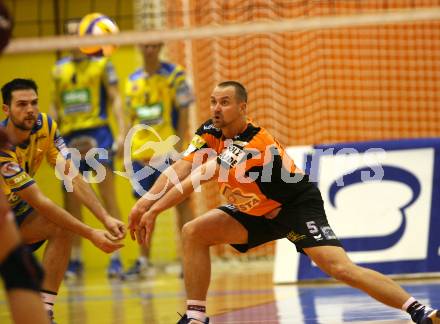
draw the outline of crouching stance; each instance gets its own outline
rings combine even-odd
[[[219,184],[220,191],[230,203],[211,210],[185,225],[182,230],[184,265],[184,277],[187,296],[187,312],[178,323],[209,323],[206,313],[206,300],[211,271],[209,247],[218,244],[230,244],[241,252],[267,242],[282,238],[289,238],[296,246],[297,250],[309,256],[317,266],[329,275],[353,287],[360,289],[377,300],[389,306],[407,311],[415,323],[440,323],[439,312],[417,301],[392,280],[378,272],[355,265],[349,258],[328,223],[319,190],[286,154],[282,146],[263,128],[258,126],[246,118],[247,95],[246,90],[239,82],[229,81],[218,84],[211,96],[211,118],[198,129],[192,142],[183,157],[162,174],[151,189],[136,203],[129,217],[129,227],[132,237],[142,244],[149,244],[157,215],[186,198],[198,184],[215,179]],[[162,190],[167,192],[159,198],[155,199]]]
[[[44,159],[55,169],[57,159],[62,159],[65,169],[58,172],[68,171],[73,166],[69,159],[63,139],[58,135],[56,123],[44,113],[39,113],[37,87],[34,81],[25,79],[14,79],[2,87],[3,111],[7,117],[2,124],[13,144],[5,148],[0,149],[0,185],[15,216],[15,220],[24,243],[34,250],[47,241],[42,263],[45,271],[45,276],[42,284],[41,295],[49,317],[53,320],[53,305],[67,266],[72,242],[73,232],[89,240],[104,252],[109,253],[119,249],[123,245],[119,242],[125,235],[125,228],[122,222],[111,217],[103,207],[88,184],[79,175],[72,180],[73,192],[103,224],[107,230],[95,229],[79,221],[44,195],[33,178]],[[56,186],[58,181],[54,178]]]

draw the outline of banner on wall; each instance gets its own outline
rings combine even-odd
[[[358,264],[391,275],[403,274],[407,275],[440,272],[440,235],[436,235],[440,226],[440,139],[419,139],[411,140],[363,142],[303,147],[291,147],[286,150],[292,156],[296,164],[306,170],[310,177],[320,188],[329,223],[353,261]],[[274,283],[287,283],[310,279],[319,279],[328,277],[306,257],[297,253],[293,243],[285,239],[276,242]]]

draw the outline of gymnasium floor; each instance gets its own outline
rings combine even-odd
[[[273,286],[271,282],[272,276],[271,264],[251,261],[250,263],[233,263],[215,267],[208,302],[208,310],[211,316],[212,323],[272,323],[276,324],[299,323],[315,323],[332,324],[349,322],[354,323],[411,323],[405,313],[383,306],[369,297],[353,289],[334,283],[290,285]],[[183,284],[176,271],[162,271],[151,275],[149,279],[143,281],[121,282],[109,282],[102,274],[102,270],[88,270],[82,282],[63,285],[56,306],[56,319],[58,324],[135,324],[139,323],[152,324],[175,324],[179,317],[177,312],[183,312],[185,303]],[[408,280],[399,282],[419,300],[440,306],[440,278],[427,280]],[[3,293],[0,291],[0,324],[10,324]]]

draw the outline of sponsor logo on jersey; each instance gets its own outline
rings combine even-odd
[[[252,209],[259,204],[260,200],[256,194],[252,193],[244,193],[238,188],[234,188],[224,183],[220,191],[225,197],[229,203],[233,205],[242,212],[246,212]]]
[[[15,204],[16,202],[20,200],[19,196],[17,194],[13,193],[11,193],[8,198],[8,203],[11,205]]]
[[[27,179],[27,174],[23,173],[19,175],[18,175],[12,179],[12,180],[15,186],[16,185],[17,185],[21,183],[26,181]]]
[[[217,131],[219,131],[221,130],[217,128],[212,124],[208,125],[204,125],[203,127],[203,130],[207,131],[208,130],[213,129]]]
[[[297,242],[307,237],[306,236],[306,235],[295,233],[297,232],[291,231],[286,236],[287,239],[293,243]]]
[[[4,164],[1,167],[0,171],[2,175],[6,177],[10,177],[15,175],[19,173],[22,170],[19,164],[15,162],[8,162]]]
[[[190,154],[203,147],[206,143],[206,141],[201,136],[197,135],[195,135],[191,141],[190,145],[188,147],[184,153],[184,156],[188,156]]]
[[[238,140],[234,140],[233,143],[233,144],[242,148],[249,144],[249,142],[242,141]]]
[[[228,167],[232,168],[234,167],[246,157],[246,153],[240,148],[234,145],[229,145],[226,149],[221,152],[218,157],[220,162],[223,166],[225,163]]]
[[[324,235],[326,239],[330,240],[337,239],[336,235],[335,234],[331,228],[330,226],[322,226],[321,229],[321,231]]]

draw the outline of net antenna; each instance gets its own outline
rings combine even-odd
[[[120,46],[141,43],[153,43],[162,41],[189,40],[217,37],[238,36],[286,32],[294,32],[356,27],[375,25],[383,25],[405,23],[405,24],[426,21],[440,21],[440,7],[431,7],[433,8],[409,9],[364,14],[288,19],[277,21],[265,21],[214,26],[207,26],[194,28],[190,27],[175,29],[125,31],[115,35],[81,37],[77,36],[62,36],[27,38],[19,38],[11,41],[5,52],[11,54],[63,50],[94,45],[102,45],[110,43]],[[162,8],[161,1],[137,0],[136,4],[140,9],[141,14],[136,24],[137,28],[145,27],[152,24],[156,27],[160,27],[161,14],[157,14]],[[152,15],[154,15],[154,19],[150,19]]]

